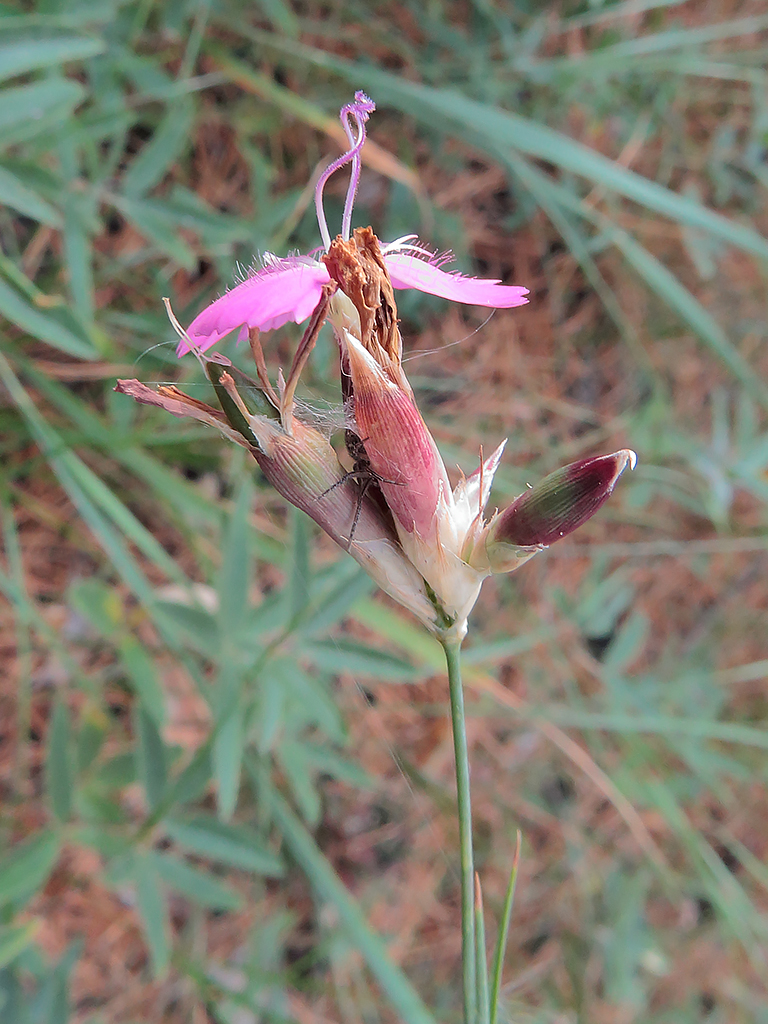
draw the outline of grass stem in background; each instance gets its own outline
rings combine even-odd
[[[478,1024],[489,1024],[490,1017],[489,1002],[489,986],[485,936],[483,901],[479,874],[475,871],[475,899],[474,903],[475,921],[475,941],[476,983],[477,989],[476,996],[477,1016]]]
[[[515,852],[501,920],[499,924],[499,928],[492,971],[489,1020],[491,1024],[496,1024],[503,968],[517,877],[519,867],[521,847],[521,833],[518,829]]]

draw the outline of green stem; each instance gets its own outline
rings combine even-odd
[[[456,769],[461,871],[463,990],[464,1024],[473,1024],[475,1017],[476,993],[476,965],[474,905],[474,876],[469,765],[463,694],[460,666],[460,640],[444,640],[443,644],[447,665]]]

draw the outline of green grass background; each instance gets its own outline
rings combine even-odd
[[[595,296],[593,312],[574,337],[561,333],[558,352],[599,368],[609,346],[626,379],[626,405],[607,427],[569,429],[541,451],[522,428],[514,433],[494,501],[502,505],[529,479],[616,437],[638,449],[641,465],[605,511],[606,530],[580,552],[578,587],[561,586],[555,556],[535,572],[536,602],[515,578],[499,584],[479,610],[467,655],[473,711],[500,744],[538,736],[539,754],[505,771],[476,751],[481,814],[494,828],[479,839],[492,941],[518,827],[523,831],[523,866],[513,918],[501,1020],[594,1023],[768,1022],[767,925],[765,568],[768,448],[764,302],[768,17],[760,4],[447,2],[378,2],[42,2],[0,6],[0,496],[4,553],[0,575],[16,652],[3,698],[0,834],[0,1019],[18,1024],[75,1021],[458,1021],[456,948],[391,949],[369,921],[387,900],[387,873],[344,879],[338,848],[326,840],[358,797],[385,784],[370,768],[339,679],[429,695],[422,716],[446,716],[439,652],[399,610],[384,606],[352,560],[331,551],[217,438],[112,393],[116,375],[175,381],[202,396],[205,381],[194,362],[178,364],[161,300],[166,294],[185,323],[261,251],[310,250],[318,243],[307,183],[320,160],[337,153],[328,127],[356,87],[376,98],[371,136],[398,161],[366,172],[356,222],[373,222],[385,240],[413,230],[438,248],[453,248],[467,272],[516,271],[515,238],[539,239],[540,310]],[[89,949],[75,940],[54,957],[41,941],[46,917],[72,883],[63,867],[73,850],[95,851],[98,880],[137,916],[145,958],[131,976],[155,1001],[86,997],[78,973]],[[505,212],[486,216],[509,238],[510,266],[483,266],[465,237],[465,208],[440,209],[431,188],[492,169],[502,176]],[[684,642],[671,624],[661,643],[639,596],[651,575],[680,572],[712,584]],[[166,739],[169,664],[192,680],[211,717],[206,738],[194,753]],[[41,597],[24,542],[38,517],[86,566]],[[443,406],[461,385],[419,363],[413,375],[451,460],[470,467],[474,456]],[[419,771],[389,735],[409,814],[418,795],[451,820],[451,779]],[[441,904],[456,911],[455,838],[448,825],[432,877]],[[444,304],[403,301],[404,324],[413,336],[438,329]],[[315,401],[335,400],[333,359],[321,346],[308,383]],[[512,664],[526,681],[525,699],[506,705],[490,687]],[[755,283],[751,301],[732,307],[716,283],[729,275]],[[558,856],[536,850],[536,814],[565,835]],[[680,403],[678,361],[694,360],[696,400]],[[604,834],[587,822],[596,791],[615,816]],[[59,521],[39,494],[66,494]],[[589,653],[591,683],[583,684],[578,651]],[[58,684],[40,677],[40,663],[58,665]],[[240,942],[215,944],[222,920]],[[676,602],[702,600],[682,584]],[[311,936],[296,953],[299,926]],[[51,602],[70,617],[53,621]]]

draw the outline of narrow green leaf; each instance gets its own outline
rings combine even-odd
[[[490,1024],[489,989],[488,969],[485,934],[484,911],[479,876],[476,872],[475,877],[475,899],[474,904],[476,980],[477,987],[476,996],[477,1020],[478,1024]]]
[[[359,950],[390,1003],[405,1024],[435,1024],[434,1019],[402,971],[390,960],[383,942],[370,928],[359,906],[350,895],[312,838],[281,795],[270,786],[263,794],[268,801],[275,820],[292,855],[303,869],[322,900],[331,903],[335,908],[352,944]],[[249,763],[257,788],[261,783],[257,767]]]
[[[186,270],[193,270],[196,264],[195,254],[179,235],[179,219],[171,214],[166,206],[160,202],[115,195],[112,199],[114,205],[138,230],[144,237]]]
[[[140,700],[143,708],[150,717],[157,728],[161,729],[165,721],[165,704],[163,692],[158,680],[154,662],[142,645],[132,637],[126,637],[120,643],[119,647],[122,662],[132,686]]]
[[[59,698],[55,703],[48,736],[48,746],[46,766],[46,775],[47,789],[53,811],[58,820],[64,822],[71,817],[72,803],[73,777],[71,759],[71,728],[68,709],[63,700]]]
[[[282,863],[276,855],[265,848],[257,833],[245,826],[222,823],[213,817],[199,815],[188,820],[164,819],[163,825],[168,835],[177,843],[188,851],[230,866],[273,877],[280,876],[283,872]]]
[[[242,711],[236,707],[221,725],[214,740],[212,756],[214,775],[217,786],[217,806],[221,819],[226,821],[231,818],[236,806],[239,790],[244,745]]]
[[[203,907],[222,910],[238,910],[242,905],[242,900],[239,894],[204,872],[169,854],[152,852],[149,856],[158,875],[167,885]]]
[[[210,747],[211,743],[207,742],[195,752],[191,760],[169,785],[166,799],[168,807],[177,807],[186,803],[198,800],[205,792],[212,781],[212,769]]]
[[[516,847],[499,927],[491,975],[490,1012],[490,1024],[496,1024],[498,1013],[498,1005],[501,988],[505,956],[520,860],[521,842],[521,834],[518,830]]]
[[[307,715],[307,720],[316,722],[333,741],[342,742],[345,735],[344,723],[337,704],[328,690],[325,680],[318,675],[305,673],[293,659],[283,658],[275,658],[265,668],[265,673],[269,672],[294,700],[298,700]]]
[[[68,592],[68,599],[71,607],[86,619],[102,637],[110,637],[123,627],[124,607],[120,596],[116,589],[92,577],[88,579],[78,581],[71,586]]]
[[[79,337],[52,316],[48,316],[32,306],[16,291],[10,287],[4,280],[0,279],[0,314],[23,331],[61,351],[80,359],[95,360],[99,354],[89,341]]]
[[[12,902],[26,902],[46,881],[58,858],[60,846],[58,836],[50,831],[42,831],[30,839],[13,847],[0,862],[0,905]]]
[[[134,725],[138,741],[136,748],[136,770],[145,790],[149,807],[153,810],[158,806],[164,794],[166,785],[166,754],[164,745],[156,724],[144,708],[139,706],[134,717]]]
[[[310,581],[309,520],[303,513],[296,509],[291,509],[291,564],[289,580],[289,602],[290,614],[292,618],[298,616],[304,609],[309,601]]]
[[[298,37],[300,29],[298,18],[288,3],[283,0],[258,0],[258,4],[264,15],[272,24],[275,28],[292,37]]]
[[[158,600],[155,606],[172,627],[177,629],[184,642],[194,650],[210,658],[216,658],[220,645],[217,618],[204,609],[175,601]]]
[[[95,293],[92,262],[93,256],[90,237],[83,222],[85,218],[81,215],[76,203],[71,199],[65,203],[64,230],[63,234],[65,251],[64,255],[69,285],[77,314],[82,322],[88,325],[93,325],[95,306]]]
[[[664,265],[623,230],[613,226],[610,233],[611,240],[622,253],[629,263],[659,297],[675,311],[711,349],[730,371],[761,404],[768,407],[768,387],[733,345],[717,322],[705,308]]]
[[[371,676],[382,682],[391,681],[412,680],[425,674],[425,670],[417,668],[409,661],[389,651],[380,650],[369,645],[341,638],[310,641],[302,645],[302,649],[318,668],[329,673],[349,672],[356,675]]]
[[[759,378],[734,346],[714,319],[702,305],[666,267],[626,232],[600,212],[585,207],[578,196],[553,181],[527,161],[500,153],[500,158],[523,182],[526,187],[534,188],[537,200],[544,201],[545,209],[553,212],[553,222],[560,229],[562,224],[554,213],[559,205],[594,222],[601,231],[604,237],[618,248],[632,268],[640,275],[655,294],[679,315],[753,395],[764,404],[768,404],[768,388]]]
[[[25,216],[52,227],[60,228],[64,222],[60,212],[23,182],[7,168],[0,164],[0,204],[11,208]]]
[[[252,562],[248,547],[249,517],[253,499],[253,488],[248,475],[243,476],[226,532],[218,589],[220,597],[219,612],[219,629],[222,636],[233,638],[241,626],[249,607],[249,589]]]
[[[67,949],[53,969],[47,975],[44,986],[39,998],[40,1022],[46,1024],[71,1024],[70,979],[72,971],[80,953],[82,945],[81,941],[74,941]]]
[[[174,581],[184,586],[192,586],[173,558],[165,550],[156,538],[112,491],[97,474],[78,458],[73,457],[70,462],[70,471],[82,489],[88,496],[140,550]]]
[[[160,884],[155,859],[147,854],[136,858],[133,867],[133,874],[136,885],[137,908],[143,924],[152,963],[154,977],[161,977],[166,974],[170,961],[170,928],[166,900]]]
[[[33,920],[23,925],[17,926],[6,926],[0,927],[0,970],[6,967],[32,944],[39,925],[38,920]]]
[[[341,562],[342,572],[338,581],[331,587],[313,598],[305,614],[300,617],[297,627],[304,636],[320,632],[325,633],[345,616],[357,603],[360,598],[370,593],[374,587],[373,581],[360,567],[353,563]]]
[[[768,27],[768,17],[757,15],[692,26],[674,27],[655,33],[648,33],[574,56],[536,62],[533,67],[561,71],[575,71],[592,76],[604,66],[625,66],[630,63],[629,58],[660,53],[677,49],[689,50],[707,43],[763,31]]]
[[[315,784],[317,773],[314,769],[302,743],[291,741],[285,741],[277,747],[276,756],[303,817],[310,825],[316,826],[320,820],[321,806],[320,797]]]
[[[108,726],[107,717],[101,709],[88,705],[81,715],[81,726],[77,736],[76,751],[76,764],[78,772],[83,773],[89,769],[96,759],[106,737]]]
[[[82,60],[106,51],[106,44],[103,40],[93,37],[77,37],[39,38],[32,36],[6,42],[0,46],[0,81],[33,70],[68,61]]]
[[[131,197],[141,197],[160,181],[190,144],[191,130],[195,112],[194,105],[188,96],[169,105],[166,114],[155,129],[151,139],[133,160],[122,178],[122,189],[125,195]]]
[[[768,729],[739,723],[690,718],[681,716],[643,715],[582,711],[575,708],[551,706],[526,709],[525,716],[541,717],[567,727],[585,729],[594,729],[622,733],[642,733],[705,738],[764,749],[768,749]],[[516,710],[516,715],[523,713]]]
[[[326,745],[307,741],[302,744],[303,752],[306,762],[316,770],[357,787],[370,789],[374,787],[374,781],[361,765],[345,757]]]
[[[24,125],[31,121],[41,121],[52,112],[57,113],[62,120],[87,95],[84,86],[72,79],[52,78],[18,87],[4,89],[0,93],[0,133],[6,132],[18,124]],[[0,134],[0,146],[4,135]]]

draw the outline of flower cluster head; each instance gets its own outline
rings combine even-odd
[[[634,467],[635,455],[629,450],[577,462],[554,473],[487,519],[484,512],[505,443],[453,489],[440,453],[418,409],[404,371],[395,290],[412,288],[459,302],[505,309],[526,303],[527,289],[446,272],[444,257],[436,258],[410,235],[382,245],[370,227],[350,229],[367,122],[375,104],[361,92],[340,113],[350,148],[321,175],[314,194],[323,248],[305,256],[264,256],[262,268],[202,311],[185,330],[178,326],[180,355],[193,351],[202,362],[215,390],[220,410],[192,399],[172,387],[149,388],[136,381],[118,381],[117,389],[137,399],[211,424],[251,452],[270,482],[289,501],[306,512],[368,571],[382,589],[414,613],[434,634],[462,636],[483,580],[490,574],[511,571],[554,541],[576,529],[604,503],[627,464]],[[345,468],[327,437],[296,414],[294,398],[299,378],[324,323],[329,322],[338,346],[347,456],[353,468]],[[275,388],[268,374],[259,334],[290,322],[307,323],[287,378],[280,374]],[[340,234],[331,239],[322,203],[327,178],[348,163],[351,169]],[[256,378],[247,377],[220,354],[202,354],[234,330],[251,344]]]

